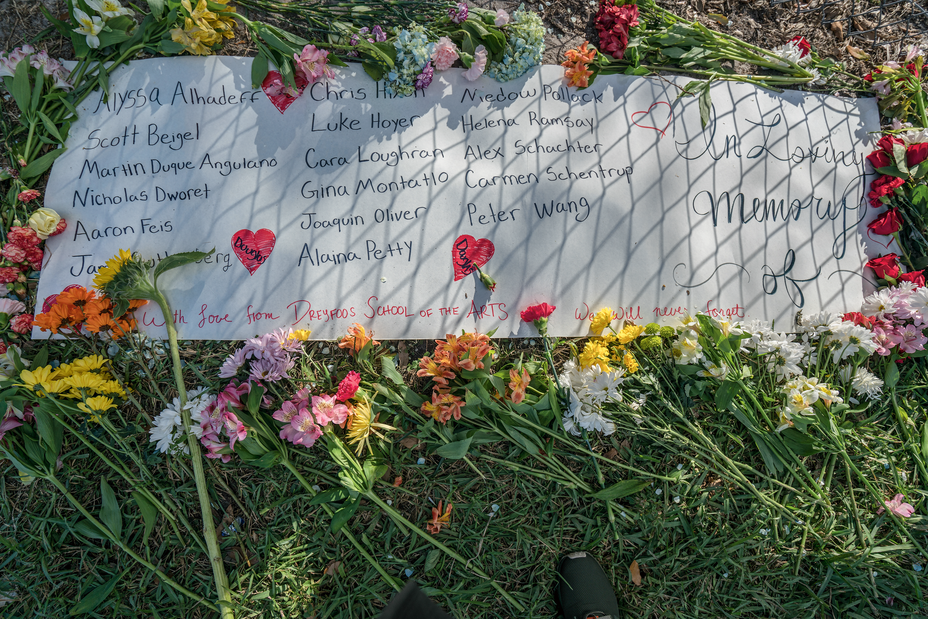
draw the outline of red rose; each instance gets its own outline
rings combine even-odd
[[[911,282],[915,284],[919,287],[923,287],[926,285],[924,273],[924,270],[920,270],[901,274],[897,279],[899,281],[906,281]]]
[[[884,202],[880,198],[887,196],[891,196],[896,188],[903,186],[906,183],[904,179],[887,175],[883,175],[871,182],[871,190],[868,194],[871,206],[876,207],[883,206]]]
[[[28,333],[31,330],[34,318],[32,314],[25,313],[17,316],[10,320],[10,327],[14,332],[22,334]]]
[[[866,157],[867,160],[875,170],[893,165],[893,160],[884,150],[876,150]]]
[[[25,228],[14,226],[10,230],[7,236],[7,240],[25,249],[29,247],[36,247],[41,241],[35,231],[30,228]]]
[[[867,225],[870,231],[880,235],[890,235],[898,231],[901,227],[902,222],[897,209],[891,208]]]
[[[888,153],[892,154],[894,145],[898,144],[901,145],[905,145],[905,142],[901,139],[891,135],[884,135],[878,140],[877,145],[878,148]]]
[[[800,58],[803,58],[809,55],[811,51],[811,45],[804,37],[800,36],[795,36],[790,41],[791,43],[795,43],[800,50],[801,51]]]
[[[901,269],[898,262],[898,255],[891,253],[871,260],[865,265],[874,270],[878,278],[883,279],[891,278],[896,279],[901,273]]]
[[[928,143],[917,143],[909,146],[906,152],[907,166],[912,167],[920,163],[926,159],[928,159]]]
[[[858,312],[848,312],[843,315],[842,320],[847,321],[853,322],[856,326],[860,326],[868,328],[872,328],[872,323],[871,319]]]
[[[546,303],[542,303],[536,305],[530,306],[521,312],[521,319],[525,322],[533,322],[540,319],[547,319],[552,313],[557,308]]]

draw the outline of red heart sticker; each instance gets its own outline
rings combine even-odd
[[[300,72],[295,74],[295,82],[297,86],[297,91],[294,97],[292,88],[288,88],[279,72],[275,71],[269,71],[262,84],[262,88],[273,105],[283,114],[286,110],[302,93],[308,83],[304,75]]]
[[[658,101],[651,105],[647,111],[642,111],[634,112],[631,116],[632,123],[641,128],[657,130],[663,138],[672,121],[673,114],[671,105],[665,101]],[[663,125],[663,129],[659,128],[662,121],[660,117],[660,110],[653,115],[651,113],[654,108],[659,105],[663,105],[667,107],[667,120]],[[643,122],[651,122],[654,126],[642,124],[636,121],[635,117],[640,115],[646,116],[648,118],[642,118]]]
[[[452,258],[455,276],[453,281],[458,281],[485,265],[492,257],[495,251],[492,241],[485,239],[476,239],[469,235],[460,235],[452,247]]]
[[[276,236],[270,229],[261,229],[256,232],[247,229],[243,229],[235,233],[232,237],[232,247],[236,255],[251,275],[268,259],[276,243]]]

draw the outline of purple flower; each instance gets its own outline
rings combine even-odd
[[[449,14],[450,18],[453,23],[459,24],[466,20],[468,16],[468,8],[465,2],[459,2],[456,6],[449,9]]]
[[[225,360],[220,370],[219,375],[220,378],[230,378],[236,375],[237,372],[245,362],[245,350],[243,348],[237,350]]]
[[[432,82],[434,71],[431,61],[428,61],[422,71],[416,78],[415,88],[418,90],[425,90]]]
[[[385,32],[381,28],[379,25],[375,25],[371,31],[375,38],[375,42],[383,42],[387,40],[387,36]]]

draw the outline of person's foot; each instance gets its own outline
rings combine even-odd
[[[569,553],[561,559],[557,567],[560,580],[557,590],[557,600],[564,619],[612,618],[616,619],[620,618],[617,600],[614,590],[605,572],[596,560],[585,552]]]

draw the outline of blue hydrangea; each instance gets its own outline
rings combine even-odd
[[[394,44],[397,54],[394,69],[387,74],[388,82],[385,89],[388,94],[396,96],[412,96],[416,89],[417,79],[430,61],[434,45],[428,42],[424,29],[420,26],[413,25],[409,30],[403,30],[398,34]]]
[[[486,71],[486,75],[502,82],[510,81],[521,76],[533,67],[541,63],[544,46],[544,29],[541,17],[536,13],[524,10],[521,5],[514,13],[508,28],[506,48],[501,62],[493,62]]]

